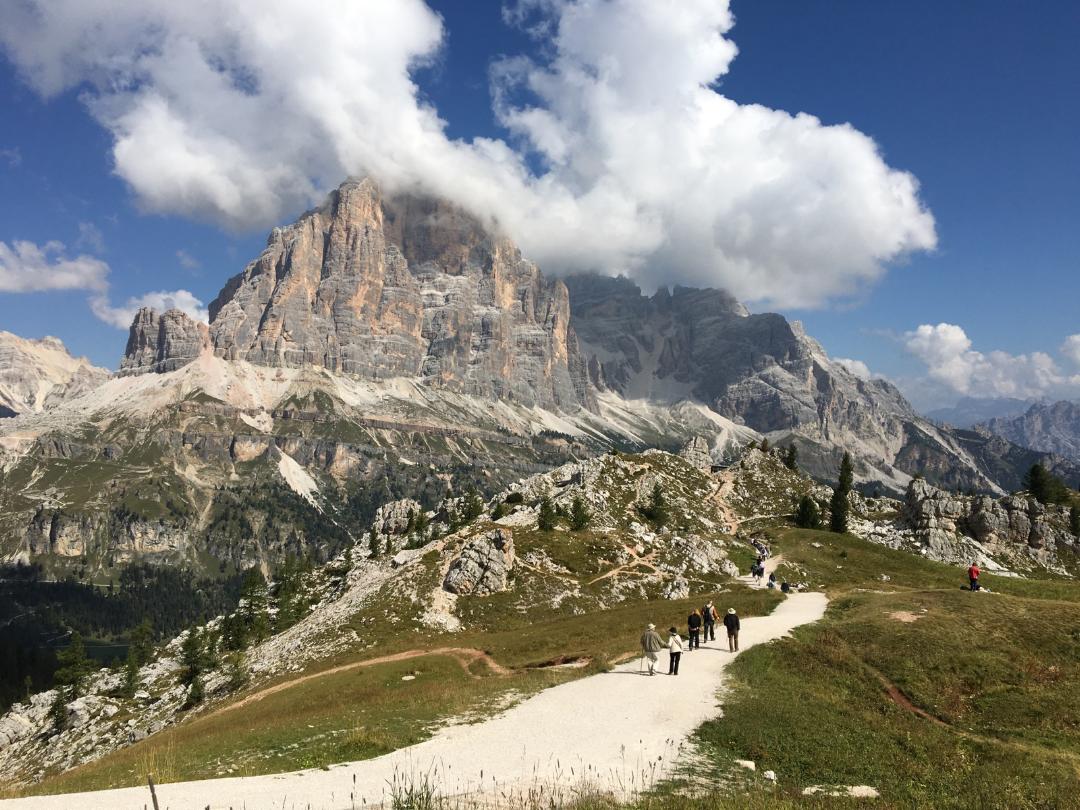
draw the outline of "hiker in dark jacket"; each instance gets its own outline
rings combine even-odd
[[[727,633],[730,652],[735,652],[739,650],[738,638],[740,627],[740,620],[734,608],[729,608],[723,620]]]
[[[687,620],[689,644],[688,645],[688,651],[700,648],[700,640],[699,636],[702,623],[702,618],[699,610],[695,609],[690,614]]]
[[[702,609],[703,627],[703,639],[706,643],[711,640],[715,642],[715,631],[714,627],[717,617],[713,604],[710,600]]]

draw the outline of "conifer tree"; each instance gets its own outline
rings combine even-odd
[[[786,453],[783,455],[783,463],[789,470],[798,471],[798,454],[797,447],[793,444],[788,446]]]
[[[770,449],[770,444],[767,437],[762,439],[760,446],[760,450],[764,453],[768,453]]]
[[[816,501],[809,495],[804,495],[800,500],[795,515],[795,523],[797,527],[811,529],[820,529],[821,521],[820,511]]]
[[[124,677],[121,689],[123,696],[129,699],[133,697],[138,687],[138,676],[139,668],[134,650],[134,648],[129,648],[124,667]]]
[[[546,532],[555,529],[556,512],[550,496],[545,493],[540,499],[538,513],[538,530]]]
[[[848,527],[849,497],[853,484],[853,469],[850,454],[845,452],[842,459],[837,486],[834,489],[830,504],[830,530],[837,533],[845,533]]]
[[[86,655],[84,643],[80,633],[73,632],[68,646],[57,653],[58,667],[54,674],[54,680],[56,695],[49,711],[50,718],[56,731],[62,731],[67,725],[67,704],[79,696],[86,678],[93,670],[93,665]]]
[[[1044,505],[1051,503],[1059,503],[1067,499],[1067,489],[1062,481],[1048,471],[1041,463],[1036,463],[1030,468],[1023,481],[1024,487],[1038,502]]]
[[[140,667],[150,662],[153,656],[153,630],[149,618],[145,618],[131,633],[129,651],[133,655],[136,666]]]
[[[579,531],[585,529],[589,524],[592,517],[583,500],[580,496],[575,496],[572,503],[570,518],[571,528],[575,531]]]
[[[1069,523],[1071,532],[1075,537],[1080,537],[1080,508],[1075,504],[1071,506],[1069,514]]]
[[[483,513],[484,506],[483,501],[475,488],[470,487],[465,494],[461,507],[460,518],[463,524],[473,521]]]

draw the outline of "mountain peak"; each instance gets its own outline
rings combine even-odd
[[[13,416],[20,413],[40,411],[53,404],[84,392],[109,378],[110,371],[92,365],[85,357],[74,358],[60,339],[52,336],[35,339],[24,338],[7,331],[0,331],[0,416]]]

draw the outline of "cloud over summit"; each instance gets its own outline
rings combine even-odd
[[[780,306],[812,306],[852,294],[881,276],[887,263],[937,243],[933,218],[919,199],[916,178],[886,165],[873,140],[849,125],[827,126],[812,116],[738,104],[713,89],[737,58],[729,6],[714,0],[530,0],[510,8],[506,16],[544,39],[534,56],[509,57],[492,66],[494,112],[508,139],[453,140],[412,79],[415,68],[436,58],[447,37],[442,19],[420,0],[328,0],[317,15],[301,0],[262,3],[228,0],[209,5],[140,0],[0,0],[0,43],[26,80],[45,97],[79,87],[91,113],[112,135],[114,167],[147,209],[217,221],[236,229],[263,228],[310,205],[347,175],[372,173],[389,186],[418,187],[457,200],[481,215],[496,217],[530,256],[550,270],[589,269],[630,275],[648,287],[672,282],[725,287],[742,299]]]

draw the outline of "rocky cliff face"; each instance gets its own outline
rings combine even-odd
[[[1080,402],[1060,401],[1053,403],[1036,403],[1020,415],[1008,417],[997,417],[989,420],[978,427],[982,430],[1004,438],[1020,446],[1057,455],[1080,464]]]
[[[292,225],[274,230],[263,253],[239,275],[230,280],[210,307],[209,339],[217,357],[282,368],[316,367],[369,379],[406,377],[469,394],[570,409],[591,405],[591,394],[570,319],[568,293],[562,282],[547,280],[510,240],[449,203],[413,196],[384,197],[375,182],[365,181],[344,183],[323,206]],[[137,316],[123,364],[124,371],[169,371],[190,361],[201,348],[201,334],[170,312],[158,319],[144,311]]]
[[[719,291],[677,288],[647,297],[626,278],[568,277],[574,325],[594,384],[631,398],[694,398],[733,421],[770,436],[775,441],[793,441],[799,445],[801,462],[814,476],[834,477],[842,448],[853,452],[861,479],[882,481],[892,488],[905,485],[909,474],[938,466],[965,486],[988,489],[995,485],[949,434],[919,417],[896,388],[884,380],[863,380],[829,358],[821,346],[805,333],[801,325],[776,314],[751,314],[731,297]]]
[[[986,496],[962,496],[940,490],[921,480],[915,480],[910,485],[898,512],[896,524],[901,531],[910,534],[930,557],[948,562],[964,563],[976,560],[983,565],[998,569],[1002,564],[1022,570],[1033,563],[1056,570],[1058,549],[1075,548],[1079,540],[1069,532],[1067,507],[1044,506],[1028,496],[1008,496],[996,499]]]
[[[25,339],[5,331],[0,331],[0,418],[28,412],[38,412],[97,387],[111,376],[108,370],[94,366],[85,358],[73,358],[62,342],[54,337],[46,337],[39,340]]]
[[[163,373],[180,368],[195,359],[210,345],[207,325],[195,321],[180,310],[172,309],[160,315],[153,309],[145,307],[138,311],[130,328],[128,342],[120,369],[120,375],[148,372]]]

